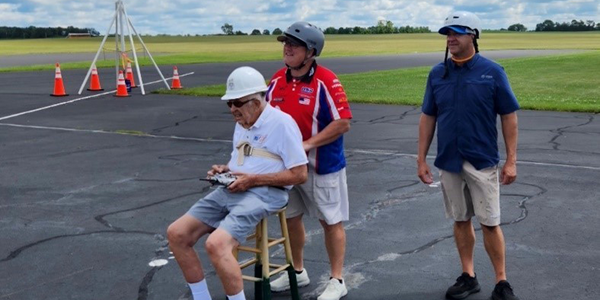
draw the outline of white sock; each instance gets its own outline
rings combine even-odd
[[[229,296],[231,295],[227,295],[228,300],[246,300],[243,288],[242,291],[239,293],[235,295]]]
[[[195,283],[188,283],[189,286],[191,290],[192,294],[194,300],[212,300],[207,286],[206,279],[203,279],[202,281]]]

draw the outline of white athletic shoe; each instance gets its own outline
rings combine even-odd
[[[338,279],[334,278],[333,278],[331,279],[330,279],[325,290],[317,299],[320,300],[338,300],[346,295],[348,291],[346,287],[345,282],[340,283]]]
[[[281,275],[270,283],[271,291],[276,292],[282,292],[290,289],[289,277],[287,272],[282,272]],[[307,286],[310,282],[306,269],[302,269],[302,271],[300,274],[296,274],[296,278],[299,289],[301,287]]]

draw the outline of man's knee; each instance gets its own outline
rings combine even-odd
[[[499,225],[487,226],[489,225],[480,224],[482,229],[485,232],[489,232],[491,233],[495,232],[500,229],[500,227]]]
[[[180,223],[175,222],[170,224],[167,230],[167,238],[170,245],[186,245],[193,244],[191,236],[183,227]]]
[[[219,257],[225,254],[229,254],[233,249],[236,243],[234,239],[230,236],[226,234],[223,234],[220,232],[215,231],[215,233],[211,234],[206,241],[205,246],[207,252],[210,257]]]
[[[298,228],[303,226],[302,219],[303,214],[294,217],[288,218],[286,220],[289,230],[290,229],[294,230],[292,229]]]
[[[467,228],[471,226],[471,219],[469,219],[465,221],[455,221],[455,225],[460,228]]]
[[[327,224],[325,221],[321,220],[320,221],[320,222],[324,230],[327,234],[341,234],[345,233],[344,227],[343,226],[343,222],[339,222],[334,224]]]

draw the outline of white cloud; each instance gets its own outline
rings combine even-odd
[[[506,28],[513,23],[521,23],[533,30],[536,24],[548,19],[558,22],[569,22],[574,19],[600,21],[600,2],[596,0],[522,0],[518,1],[498,0],[456,0],[452,2],[437,0],[414,1],[404,0],[300,0],[294,2],[286,0],[232,0],[228,1],[206,0],[124,0],[130,18],[138,31],[147,34],[208,34],[221,32],[220,26],[226,23],[232,24],[235,30],[250,32],[255,28],[272,30],[277,27],[284,29],[296,20],[307,20],[322,28],[333,27],[373,26],[381,19],[390,20],[397,26],[428,26],[433,32],[441,25],[442,21],[452,10],[470,10],[481,16],[483,29],[493,29]],[[114,0],[0,0],[0,18],[3,26],[37,26],[41,27],[59,26],[92,27],[104,33],[114,13]]]

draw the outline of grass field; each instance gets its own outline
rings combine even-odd
[[[514,90],[524,109],[600,112],[600,80],[597,73],[600,65],[600,32],[555,32],[549,33],[527,32],[523,33],[507,32],[483,32],[480,44],[480,50],[525,49],[568,49],[599,50],[581,54],[502,60],[501,64],[505,67]],[[281,60],[281,47],[273,36],[209,36],[205,37],[144,37],[144,41],[152,53],[162,54],[155,57],[157,63],[164,65],[177,65],[198,63],[273,60]],[[339,76],[347,90],[350,100],[354,102],[417,105],[421,103],[426,79],[429,68],[415,68],[344,75]],[[323,57],[370,55],[442,51],[444,47],[444,38],[436,33],[424,34],[362,35],[327,35]],[[101,43],[101,38],[81,39],[60,39],[21,40],[0,40],[0,56],[21,54],[95,52]],[[180,94],[220,96],[225,91],[222,85],[176,91]],[[114,39],[109,39],[104,50],[108,59],[98,62],[98,67],[114,67],[114,58],[110,58],[114,51]],[[53,70],[53,61],[47,65],[7,68],[0,68],[0,72],[32,70]],[[87,68],[91,62],[61,63],[62,69]],[[150,65],[150,60],[141,58],[140,65]],[[135,42],[139,53],[141,45]]]
[[[586,112],[600,112],[600,79],[597,66],[600,66],[600,50],[586,53],[541,57],[510,59],[499,60],[499,63],[505,68],[512,87],[523,109]],[[415,68],[340,75],[339,77],[346,89],[350,102],[408,105],[421,105],[426,81],[430,67]],[[224,85],[209,86],[172,91],[161,90],[160,93],[167,93],[202,96],[222,96],[226,90]]]
[[[207,36],[205,37],[144,37],[144,42],[153,54],[161,53],[155,57],[158,64],[175,65],[199,63],[243,61],[276,60],[281,58],[281,47],[275,40],[275,36]],[[428,34],[356,35],[327,35],[323,57],[392,54],[441,51],[444,47],[444,38],[435,32]],[[600,49],[600,32],[543,33],[531,32],[518,33],[512,32],[483,32],[480,44],[481,50],[520,49]],[[61,39],[13,40],[0,40],[0,56],[5,55],[52,53],[78,53],[83,52],[96,53],[101,42],[101,38],[80,39]],[[98,67],[107,67],[114,66],[114,39],[109,38],[104,49],[107,60],[98,62]],[[0,72],[32,70],[49,70],[53,68],[53,60],[47,65],[20,67],[0,68]],[[62,69],[88,68],[90,61],[76,63],[61,63]],[[149,59],[142,59],[139,65],[150,65]],[[139,42],[135,41],[138,53],[142,50]]]

